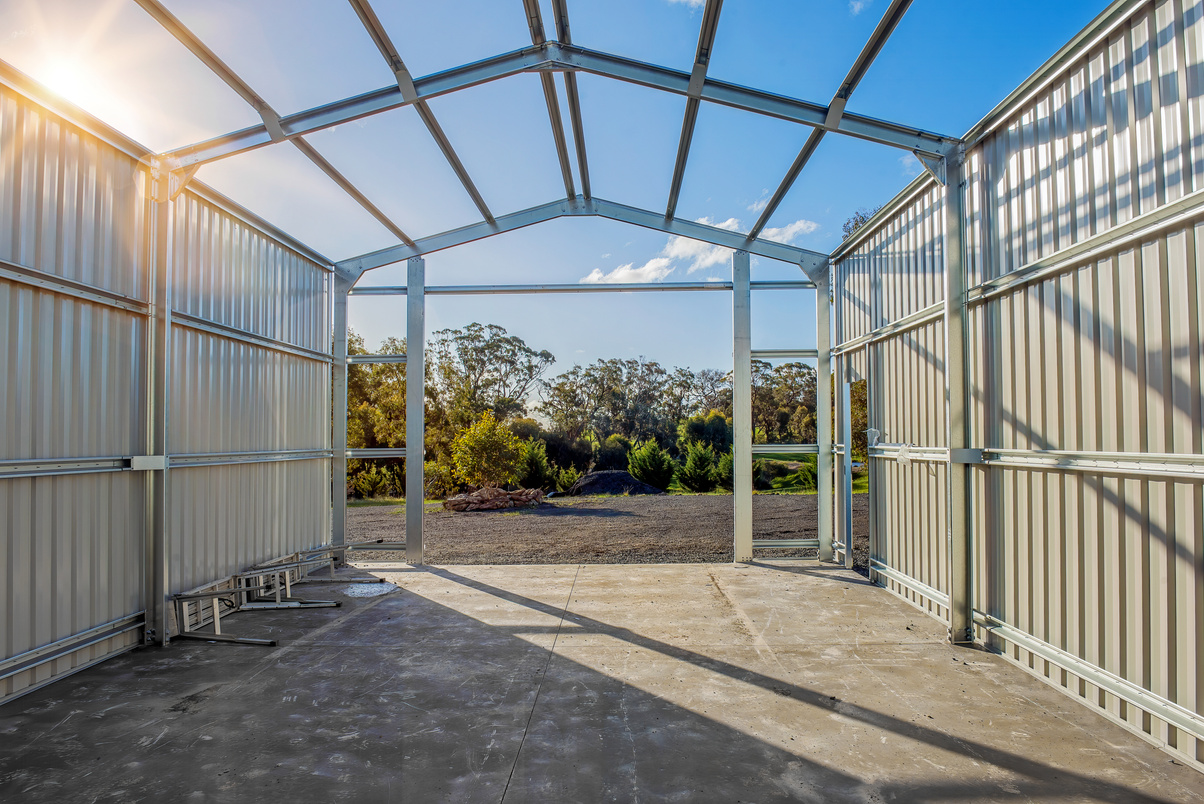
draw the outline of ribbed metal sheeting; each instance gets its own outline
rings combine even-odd
[[[926,460],[923,448],[947,447],[943,321],[936,321],[875,341],[869,349],[872,366],[870,377],[875,389],[869,426],[879,430],[883,442],[906,445],[912,456],[903,462],[896,459],[899,447],[882,448],[889,454],[878,456],[870,449],[871,484],[879,491],[874,500],[870,556],[920,584],[908,584],[893,577],[880,577],[887,586],[939,618],[948,617],[943,600],[927,593],[926,587],[948,594],[947,528],[947,466],[944,461]]]
[[[84,473],[70,474],[43,466],[41,476],[15,477],[11,467],[17,461],[118,458],[145,452],[146,290],[140,196],[135,159],[46,112],[7,86],[0,84],[0,273],[0,463],[9,468],[0,484],[0,676],[0,701],[141,642],[137,619],[143,609],[143,559],[146,496],[144,474],[117,470],[122,462],[110,459],[106,468],[84,460]],[[93,288],[108,304],[38,285],[43,278],[68,282],[76,289]],[[67,652],[51,661],[31,665],[30,652],[57,644]],[[71,637],[109,623],[118,623],[77,641]]]
[[[143,150],[80,112],[67,121],[39,104],[40,89],[0,64],[0,287],[0,406],[0,697],[0,701],[141,643],[148,592],[148,475],[130,470],[130,458],[148,453],[151,249],[148,240],[147,174],[137,161]],[[171,591],[199,586],[261,561],[326,542],[330,523],[330,290],[328,269],[303,247],[199,184],[169,204],[173,324],[167,375],[170,386],[168,547]]]
[[[986,452],[970,473],[976,636],[1114,720],[1165,744],[1167,751],[1200,767],[1204,759],[1204,400],[1204,282],[1198,269],[1204,232],[1204,89],[1200,84],[1204,47],[1200,4],[1166,0],[1157,3],[1119,2],[967,135],[965,203],[970,446]],[[931,538],[944,539],[946,522],[894,511],[896,505],[939,511],[947,490],[940,484],[906,485],[900,478],[925,471],[925,463],[886,469],[887,458],[872,461],[876,518],[913,527],[902,553],[884,552],[889,569],[926,583],[946,573],[927,547]],[[937,189],[931,179],[919,179],[836,255],[835,281],[882,288],[883,309],[893,267],[909,259],[895,254],[888,263],[865,261],[874,244],[899,238],[917,198]],[[914,389],[927,386],[929,365],[913,359],[908,345],[870,347],[871,416],[885,427],[885,441],[910,441],[889,431],[890,418],[906,417],[907,406],[928,407]],[[869,320],[858,299],[838,292],[838,344],[891,324],[900,311]],[[924,276],[915,276],[914,298],[929,298]],[[939,312],[931,327],[944,332]]]
[[[173,311],[184,314],[173,331],[171,414],[171,591],[182,592],[278,556],[326,543],[329,531],[330,445],[330,337],[328,270],[256,229],[233,212],[185,190],[172,206]],[[210,322],[239,332],[199,329]],[[256,336],[257,342],[240,341],[240,333]]]

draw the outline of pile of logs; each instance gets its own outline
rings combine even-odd
[[[520,507],[532,507],[537,505],[543,500],[544,491],[540,489],[522,489],[510,492],[501,489],[485,487],[473,492],[454,496],[444,501],[443,509],[459,512],[486,511]]]

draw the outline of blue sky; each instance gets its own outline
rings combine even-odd
[[[0,56],[154,150],[168,150],[259,122],[256,114],[130,0],[0,0]],[[916,0],[847,106],[854,112],[960,136],[1104,8],[1102,2]],[[557,371],[601,357],[647,357],[669,366],[730,368],[730,297],[724,293],[430,298],[427,323],[431,330],[477,321],[498,324],[558,356]],[[166,0],[166,5],[280,113],[286,114],[387,85],[393,77],[345,0]],[[597,279],[688,281],[730,277],[730,259],[708,246],[596,218],[555,221],[427,257],[429,284],[563,282]],[[887,6],[888,0],[727,0],[720,18],[709,76],[826,104]],[[430,105],[495,215],[555,200],[564,193],[538,77],[521,75],[432,100]],[[308,140],[411,236],[420,237],[477,221],[480,216],[412,109],[400,109],[308,136]],[[282,144],[206,165],[197,176],[335,260],[396,244],[393,236],[339,190],[294,148]],[[704,103],[701,107],[677,215],[741,229],[750,226],[810,132],[806,127]],[[659,211],[665,207],[685,102],[682,98],[585,74],[579,80],[594,195]],[[769,223],[781,239],[826,253],[839,243],[842,222],[856,209],[885,203],[920,170],[912,155],[893,149],[830,134]],[[373,5],[412,73],[420,76],[530,44],[520,0],[466,0],[394,3],[377,0]],[[689,0],[568,0],[574,43],[688,71],[692,64],[703,4]],[[791,292],[754,296],[754,349],[814,345],[813,295]],[[352,300],[351,323],[373,346],[385,337],[404,334],[404,299],[361,298]],[[800,278],[798,268],[764,259],[754,260],[754,279]],[[368,273],[363,284],[402,284],[404,265]],[[554,36],[550,4],[544,0],[545,27]]]

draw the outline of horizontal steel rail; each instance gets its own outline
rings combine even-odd
[[[942,447],[923,447],[907,444],[907,458],[913,461],[949,463],[949,449]],[[869,447],[869,457],[879,459],[898,460],[902,451],[903,444],[880,444]]]
[[[974,624],[1004,641],[1027,651],[1081,679],[1192,735],[1197,739],[1204,739],[1204,717],[1136,684],[1077,657],[979,610],[973,610]],[[1003,653],[1005,657],[1032,672],[1030,668]]]
[[[552,284],[474,285],[425,286],[424,295],[516,295],[573,293],[706,291],[731,291],[733,286],[730,281],[702,282],[632,283],[574,283]],[[766,281],[749,283],[752,290],[790,290],[815,289],[814,282],[807,281]],[[348,296],[381,296],[406,295],[406,286],[366,286],[353,288],[348,292]]]
[[[375,364],[405,364],[407,359],[405,354],[395,354],[391,355],[349,355],[346,360],[348,365]]]
[[[207,453],[175,454],[168,456],[168,465],[172,468],[181,468],[261,463],[269,463],[305,460],[329,460],[335,455],[331,449],[306,450],[255,451],[247,452]]]
[[[0,280],[5,280],[88,302],[102,305],[140,315],[147,315],[149,310],[149,302],[113,292],[85,283],[57,276],[5,260],[0,260]]]
[[[833,347],[832,352],[834,356],[845,354],[872,343],[881,341],[903,332],[943,318],[945,306],[942,301],[905,316],[896,321]]]
[[[1134,247],[1169,230],[1199,221],[1204,215],[1204,190],[1199,190],[1076,243],[997,278],[983,283],[967,291],[967,304],[979,304],[1027,285],[1042,281],[1077,268],[1086,263],[1106,257],[1117,251]]]
[[[754,539],[752,545],[754,549],[819,549],[819,542],[818,538],[805,538],[803,539]]]
[[[321,362],[330,363],[334,360],[331,355],[276,339],[258,335],[223,324],[178,311],[172,311],[172,324],[266,349]]]
[[[803,443],[795,444],[762,444],[752,444],[752,455],[759,455],[784,453],[818,454],[819,449],[817,444],[807,444]]]
[[[949,596],[942,592],[885,564],[877,559],[871,559],[870,568],[874,572],[945,608],[949,607]]]
[[[753,349],[750,354],[751,358],[764,360],[777,359],[814,359],[819,357],[818,349]]]
[[[1185,453],[1128,453],[1006,449],[986,448],[983,452],[983,465],[1042,471],[1056,471],[1119,476],[1144,477],[1195,482],[1204,482],[1204,455]]]
[[[406,448],[352,448],[345,451],[346,457],[350,459],[400,458],[406,458]]]
[[[15,460],[7,460],[0,462],[0,479],[9,479],[31,477],[128,471],[130,467],[130,458],[121,456],[111,457],[25,459]]]
[[[144,627],[145,623],[145,612],[141,611],[108,622],[46,645],[16,655],[0,662],[0,680],[6,679],[20,673],[123,634]]]

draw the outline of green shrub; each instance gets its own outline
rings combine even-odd
[[[557,473],[556,487],[558,491],[567,492],[583,474],[574,467],[570,465],[569,467],[563,469],[559,469]]]
[[[715,476],[717,485],[729,491],[733,490],[734,484],[734,460],[733,451],[729,450],[721,455],[718,459],[715,468]],[[756,469],[754,461],[754,479]]]
[[[452,444],[452,456],[458,477],[466,483],[477,486],[498,486],[508,483],[514,478],[522,452],[522,442],[503,424],[496,419],[491,411],[486,411],[474,424],[457,435]]]
[[[462,486],[456,478],[453,466],[443,461],[425,461],[424,466],[424,475],[425,497],[432,499],[445,499],[462,491]]]
[[[556,489],[558,480],[555,468],[549,463],[544,442],[540,440],[529,439],[521,443],[521,452],[514,478],[515,483],[524,489],[539,488],[547,491]]]
[[[352,480],[352,484],[356,493],[366,499],[390,496],[401,496],[404,492],[404,474],[397,478],[387,466],[372,465],[369,469],[359,471]]]
[[[709,492],[716,487],[716,460],[715,453],[711,446],[695,442],[687,443],[686,460],[677,472],[677,478],[680,485],[687,490],[699,493]]]
[[[676,469],[675,461],[660,446],[656,441],[651,439],[640,444],[628,454],[627,470],[633,477],[658,489],[667,490],[672,480]]]

